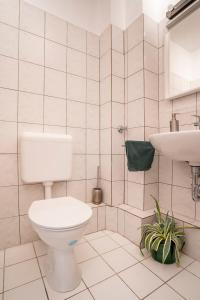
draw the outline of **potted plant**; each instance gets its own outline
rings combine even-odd
[[[156,222],[153,224],[145,224],[142,226],[143,232],[140,244],[140,249],[142,253],[143,245],[149,253],[151,253],[152,257],[157,261],[164,264],[171,264],[175,262],[178,266],[180,263],[180,253],[185,243],[185,237],[184,228],[198,228],[190,226],[186,227],[182,226],[177,226],[173,216],[171,218],[168,214],[164,217],[162,217],[159,205],[157,200],[153,197],[155,201],[156,209],[155,214],[156,218]]]

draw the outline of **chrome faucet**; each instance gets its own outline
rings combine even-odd
[[[200,115],[193,115],[191,116],[196,117],[198,121],[194,122],[193,124],[194,126],[199,128],[200,131]]]

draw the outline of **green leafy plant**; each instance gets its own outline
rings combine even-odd
[[[180,262],[180,253],[184,245],[185,241],[185,235],[184,228],[196,228],[191,226],[183,227],[185,226],[177,226],[174,219],[173,214],[170,218],[168,214],[164,217],[162,217],[158,201],[152,196],[155,202],[156,208],[155,214],[156,218],[156,222],[153,224],[145,224],[142,226],[143,232],[140,244],[140,249],[142,253],[143,245],[147,251],[151,253],[154,258],[153,253],[156,253],[157,251],[161,251],[161,263],[167,263],[167,260],[172,252],[174,255],[174,259],[179,266]]]

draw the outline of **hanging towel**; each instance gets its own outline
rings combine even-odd
[[[150,169],[153,161],[155,150],[151,143],[150,142],[142,141],[126,141],[125,143],[127,160],[128,170],[131,171],[145,171]]]

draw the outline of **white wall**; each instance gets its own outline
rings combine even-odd
[[[25,1],[61,18],[67,21],[97,34],[101,34],[105,28],[110,22],[110,0],[25,0]]]
[[[139,15],[143,12],[157,22],[163,19],[165,16],[168,5],[178,2],[178,0],[24,0],[46,11],[66,20],[67,21],[99,35],[103,32],[103,31],[110,23],[115,25],[123,29],[127,28]]]

